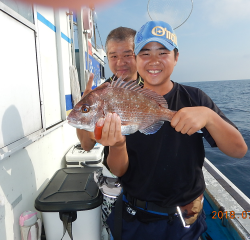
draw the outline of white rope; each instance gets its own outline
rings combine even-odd
[[[74,106],[80,101],[81,97],[80,84],[79,86],[78,74],[77,70],[75,66],[70,66],[70,81],[72,97],[73,102],[73,106]]]

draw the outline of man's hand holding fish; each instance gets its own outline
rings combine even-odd
[[[171,122],[171,126],[178,132],[182,132],[180,133],[185,134],[191,135],[197,132],[206,126],[208,118],[208,114],[211,110],[208,108],[204,107],[200,107],[196,106],[198,107],[186,107],[181,109],[176,113]]]
[[[97,126],[102,126],[102,132],[101,139],[97,141],[105,146],[118,146],[124,143],[125,141],[125,135],[124,137],[121,133],[121,120],[119,116],[115,113],[108,113],[105,119],[104,118],[100,118],[97,123]]]
[[[119,116],[115,113],[108,113],[106,119],[100,118],[97,123],[97,126],[103,126],[102,131],[101,139],[97,140],[96,141],[100,143],[104,146],[109,146],[109,154],[107,158],[107,161],[108,165],[112,165],[112,168],[109,170],[117,176],[122,176],[127,170],[129,161],[128,160],[128,156],[126,146],[126,137],[121,134],[121,120]]]

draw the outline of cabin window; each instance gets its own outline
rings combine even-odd
[[[105,70],[103,65],[99,65],[101,66],[100,71],[100,77],[104,79],[105,79]]]
[[[60,84],[58,68],[57,49],[57,44],[56,33],[58,33],[58,29],[56,26],[54,15],[54,9],[50,8],[37,7],[37,27],[39,39],[39,58],[41,66],[41,72],[42,88],[43,92],[42,93],[43,99],[42,103],[44,111],[45,118],[46,124],[46,129],[62,121],[61,110],[60,88]]]
[[[29,21],[33,23],[34,23],[33,12],[33,10],[32,5],[23,3],[17,0],[1,0],[0,2],[4,3],[7,6],[19,14],[23,17],[27,19]]]
[[[3,155],[6,151],[10,151],[19,146],[22,139],[22,143],[30,141],[31,135],[42,129],[42,125],[40,101],[37,62],[37,58],[35,36],[34,30],[14,18],[2,8],[0,12],[0,31],[5,37],[0,38],[0,50],[1,54],[0,63],[0,94],[1,98],[0,105],[0,155]],[[21,6],[22,5],[18,5],[20,10]],[[11,1],[5,1],[9,3]],[[25,12],[23,8],[23,13]]]

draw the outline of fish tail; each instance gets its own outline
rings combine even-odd
[[[164,114],[163,115],[164,119],[162,119],[162,120],[171,122],[172,118],[173,118],[177,111],[170,110],[168,109],[164,109]]]

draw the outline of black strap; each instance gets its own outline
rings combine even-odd
[[[73,240],[72,229],[72,222],[74,222],[77,218],[77,216],[76,212],[59,212],[59,214],[60,218],[63,223],[64,228],[63,233],[62,240],[67,230],[69,236],[71,240]]]
[[[149,202],[140,200],[133,197],[127,193],[125,195],[130,205],[141,208],[145,210],[157,212],[166,213],[170,215],[177,213],[177,208],[175,207],[162,207],[158,205],[153,202]]]
[[[70,214],[64,214],[66,213],[62,214],[62,218],[64,229],[62,238],[62,240],[66,232],[67,231],[71,240],[73,240],[72,231],[72,221],[70,221],[71,216],[68,215]]]
[[[123,193],[121,193],[118,197],[115,204],[114,228],[114,232],[113,234],[114,240],[121,240],[122,238],[122,218],[123,202]]]
[[[157,212],[168,213],[169,217],[169,222],[172,222],[175,216],[175,213],[177,213],[177,211],[176,207],[171,207],[165,208],[161,207],[156,204],[152,202],[141,201],[141,200],[131,197],[128,193],[124,193],[129,203],[130,204],[134,206],[142,208],[145,210],[153,211]],[[114,240],[122,240],[122,221],[123,201],[123,193],[121,193],[117,199],[115,204],[114,223],[114,229],[113,234]]]

